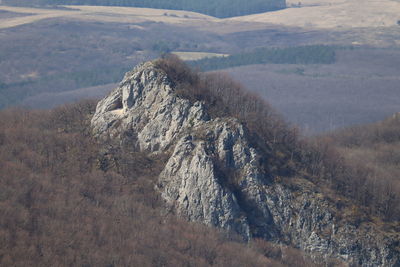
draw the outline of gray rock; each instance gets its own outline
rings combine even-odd
[[[315,185],[300,176],[294,179],[297,185],[296,189],[284,183],[273,182],[260,165],[261,152],[250,145],[248,134],[243,126],[235,118],[219,118],[211,119],[203,103],[190,101],[177,96],[165,72],[157,68],[155,62],[147,62],[137,67],[125,76],[119,87],[98,103],[92,122],[93,132],[99,139],[111,140],[122,145],[130,144],[133,150],[147,151],[149,153],[168,153],[170,156],[160,176],[156,187],[165,201],[166,208],[191,221],[202,222],[208,225],[218,227],[238,233],[246,240],[257,237],[294,246],[315,255],[338,258],[357,265],[368,266],[400,266],[399,241],[378,229],[374,224],[355,226],[345,222],[336,215],[337,209],[332,201],[325,198]]]

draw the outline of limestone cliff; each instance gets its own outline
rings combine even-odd
[[[160,153],[168,153],[168,159],[156,186],[166,204],[166,208],[191,221],[195,221],[233,231],[241,235],[246,240],[257,237],[294,246],[316,255],[339,258],[355,265],[370,266],[400,266],[399,239],[381,231],[373,224],[362,223],[358,225],[346,223],[340,219],[335,202],[326,197],[315,185],[300,175],[293,176],[290,183],[275,181],[260,165],[260,158],[265,157],[260,150],[252,146],[248,131],[238,120],[232,117],[212,118],[203,102],[185,99],[176,94],[174,86],[164,70],[159,68],[155,62],[148,62],[138,66],[125,76],[119,87],[98,103],[95,115],[92,119],[92,125],[95,135],[102,140],[110,140],[120,145],[128,146],[132,149],[155,154]]]

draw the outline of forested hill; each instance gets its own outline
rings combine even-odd
[[[265,12],[285,8],[285,0],[250,0],[246,1],[236,0],[205,0],[201,1],[195,0],[4,0],[2,4],[13,5],[90,5],[123,6],[127,6],[153,8],[165,9],[184,10],[197,12],[221,18],[252,14]]]

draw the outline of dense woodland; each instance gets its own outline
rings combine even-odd
[[[32,111],[17,109],[0,111],[0,266],[294,266],[316,266],[296,249],[274,245],[262,240],[256,240],[246,245],[238,237],[197,224],[186,222],[162,212],[159,195],[153,190],[156,178],[163,165],[163,157],[152,158],[141,153],[117,149],[105,151],[91,136],[89,122],[95,106],[95,101],[77,103],[48,111]]]
[[[206,14],[217,17],[230,17],[265,12],[285,8],[285,0],[250,0],[246,1],[234,0],[219,0],[215,1],[209,0],[205,1],[187,0],[4,0],[3,3],[13,5],[88,5],[123,6],[154,8],[193,11]]]
[[[396,114],[383,121],[376,123],[366,125],[350,127],[346,129],[337,131],[323,138],[337,147],[339,152],[349,164],[357,167],[358,176],[365,177],[359,181],[353,186],[358,190],[353,190],[359,200],[388,219],[396,220],[400,220],[400,138],[400,114]]]
[[[335,47],[320,45],[312,45],[308,46],[303,46],[280,48],[260,48],[250,52],[235,54],[225,57],[218,57],[208,58],[187,62],[192,66],[200,69],[204,71],[223,69],[245,65],[262,64],[331,64],[335,62]]]

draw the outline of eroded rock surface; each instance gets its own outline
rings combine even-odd
[[[159,177],[157,187],[168,208],[190,221],[195,221],[233,231],[241,235],[246,240],[257,237],[294,246],[316,255],[330,256],[364,266],[400,266],[399,245],[398,235],[394,237],[378,231],[373,224],[351,225],[340,220],[334,203],[323,196],[316,186],[299,175],[290,186],[273,181],[260,165],[261,152],[250,145],[248,132],[235,118],[211,118],[203,103],[190,101],[177,96],[171,83],[165,72],[158,68],[154,62],[147,62],[137,67],[125,76],[119,87],[98,103],[92,124],[95,135],[101,139],[117,141],[120,145],[130,145],[132,150],[138,150],[150,153],[169,153],[169,158]]]

